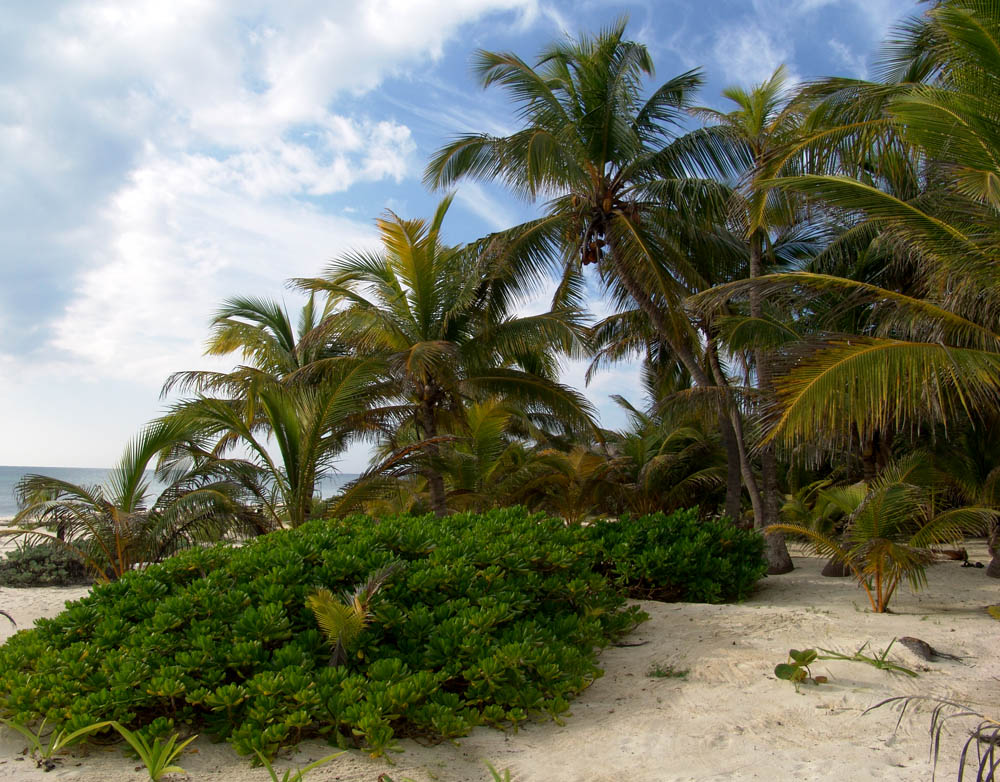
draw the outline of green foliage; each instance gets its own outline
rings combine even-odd
[[[170,719],[189,730],[229,741],[240,754],[272,757],[278,749],[310,736],[380,754],[394,747],[397,736],[458,737],[477,725],[515,726],[530,718],[558,718],[568,710],[570,700],[600,675],[594,651],[646,618],[593,569],[599,549],[583,529],[511,508],[477,516],[370,518],[357,516],[334,522],[317,521],[259,538],[240,548],[195,548],[97,589],[53,619],[41,619],[33,630],[17,634],[0,649],[0,703],[7,717],[25,725],[47,719],[59,729],[73,730],[97,720],[112,720],[151,739],[172,733]],[[395,560],[407,567],[384,585],[369,624],[342,665],[330,668],[328,648],[304,599],[320,584],[337,595]]]
[[[33,730],[28,726],[8,719],[0,719],[1,723],[21,734],[29,743],[30,756],[36,761],[36,767],[51,770],[54,766],[51,759],[57,753],[80,741],[91,734],[111,725],[108,721],[98,722],[82,726],[70,731],[66,729],[52,730],[46,736],[45,731],[47,721],[43,719],[37,730]]]
[[[878,669],[896,673],[900,673],[912,677],[920,676],[917,672],[888,660],[889,653],[896,639],[894,638],[884,650],[868,655],[864,654],[865,649],[869,646],[869,642],[865,642],[857,651],[849,655],[826,649],[820,649],[824,654],[817,659],[830,660],[839,660],[866,663]]]
[[[332,648],[331,665],[340,665],[346,661],[347,652],[361,634],[371,618],[371,606],[376,595],[389,577],[400,568],[400,563],[396,562],[381,568],[351,593],[345,593],[339,601],[328,588],[320,588],[306,598],[306,604],[314,614],[317,622]]]
[[[9,529],[0,530],[0,535],[36,541],[49,541],[70,551],[100,580],[110,580],[194,544],[217,541],[226,534],[247,530],[246,517],[242,512],[243,488],[219,472],[219,462],[184,450],[191,433],[185,421],[158,421],[148,424],[126,445],[119,463],[109,472],[104,486],[77,485],[45,475],[31,474],[24,476],[15,487],[20,510]],[[158,478],[167,485],[157,497],[152,496],[147,472],[155,463]]]
[[[926,569],[937,560],[932,546],[960,541],[966,532],[984,532],[998,515],[998,511],[984,507],[954,507],[942,510],[939,504],[944,484],[924,453],[913,452],[889,464],[873,482],[820,489],[817,501],[844,515],[844,528],[839,538],[799,524],[777,524],[767,529],[807,537],[818,555],[831,557],[849,568],[868,597],[873,612],[884,613],[898,586],[905,580],[914,591],[926,585]]]
[[[90,584],[92,579],[80,557],[67,548],[54,543],[22,546],[8,552],[0,564],[0,585],[11,587],[63,586],[83,585]]]
[[[601,559],[598,567],[626,587],[633,598],[716,603],[748,597],[756,582],[766,573],[763,538],[757,533],[739,529],[724,520],[702,520],[693,508],[669,514],[657,513],[636,518],[624,517],[617,521],[599,521],[586,528],[587,534],[598,546]]]
[[[883,650],[869,655],[864,654],[869,645],[868,641],[855,652],[850,655],[827,649],[790,650],[788,662],[775,666],[774,672],[777,678],[790,681],[797,686],[806,682],[814,684],[826,683],[827,678],[823,676],[812,676],[808,666],[818,660],[833,660],[864,663],[881,670],[917,677],[919,673],[887,659],[895,639]]]
[[[280,778],[269,759],[258,751],[255,752],[261,764],[265,767],[269,774],[272,782],[303,782],[306,775],[309,772],[335,759],[345,753],[341,752],[328,755],[302,768],[296,770],[286,769],[284,773]]]
[[[796,688],[803,683],[819,684],[827,682],[827,678],[823,676],[813,677],[808,666],[819,658],[816,649],[797,650],[791,649],[786,663],[778,664],[774,670],[775,676],[779,679],[792,682]]]
[[[685,669],[679,669],[671,665],[665,665],[656,663],[651,666],[646,675],[651,678],[674,678],[683,679],[688,676],[689,671]]]
[[[1000,621],[1000,605],[991,605],[986,608],[987,613],[993,618]]]
[[[178,734],[172,734],[165,740],[160,737],[155,737],[151,742],[139,731],[130,731],[117,722],[113,721],[109,725],[117,730],[137,754],[146,767],[151,782],[158,782],[164,775],[173,773],[184,774],[184,769],[172,763],[179,758],[183,751],[198,736],[192,736],[177,744]]]

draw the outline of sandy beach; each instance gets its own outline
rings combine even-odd
[[[484,759],[522,782],[663,782],[667,780],[930,780],[932,767],[928,755],[928,711],[905,718],[896,732],[896,713],[887,708],[863,716],[866,708],[894,695],[926,694],[955,700],[995,717],[1000,703],[1000,623],[985,613],[985,605],[1000,603],[1000,583],[953,561],[930,568],[928,589],[915,595],[905,589],[894,598],[892,615],[873,615],[854,580],[821,578],[822,560],[797,555],[793,574],[765,579],[751,599],[739,605],[641,603],[651,618],[624,641],[635,646],[610,647],[600,655],[605,674],[575,701],[565,724],[532,723],[515,734],[480,728],[461,741],[428,747],[403,740],[404,751],[387,761],[352,751],[306,777],[315,781],[376,782],[382,774],[424,782],[469,782],[489,779]],[[827,685],[795,687],[773,676],[774,665],[785,660],[789,648],[821,647],[851,653],[867,641],[878,651],[902,635],[918,637],[938,649],[964,658],[960,661],[925,662],[897,644],[890,658],[920,671],[919,679],[895,675],[861,664],[836,661],[815,663],[812,673],[830,677]],[[0,731],[0,778],[7,780],[140,780],[146,776],[115,747],[85,749],[64,757],[59,767],[47,775],[21,754],[25,742],[10,730]],[[228,746],[199,738],[181,762],[191,779],[218,782],[263,782],[269,778],[263,769],[253,769]],[[85,588],[0,590],[0,602],[24,628],[37,618],[57,614],[65,602],[85,594]],[[952,779],[964,735],[958,724],[943,739],[939,775]],[[301,765],[333,751],[322,742],[308,742],[275,763],[280,772],[290,764]],[[687,676],[658,678],[647,675],[655,668],[687,671]],[[984,544],[968,546],[971,559],[988,561]],[[0,624],[0,639],[12,630]]]

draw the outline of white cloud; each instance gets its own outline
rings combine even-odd
[[[200,353],[210,315],[226,297],[239,294],[280,296],[286,278],[319,274],[323,260],[349,247],[371,244],[374,232],[365,225],[341,217],[329,216],[285,196],[289,188],[306,186],[278,164],[267,154],[255,163],[244,154],[229,162],[202,156],[189,156],[175,160],[154,155],[117,195],[105,214],[110,247],[96,266],[82,275],[75,297],[54,327],[53,346],[108,377],[159,386],[170,371],[202,364]]]
[[[868,73],[868,69],[865,57],[857,53],[841,41],[835,38],[831,38],[829,42],[830,49],[849,71],[851,76],[861,79],[867,78]]]
[[[780,43],[763,27],[753,24],[725,27],[716,34],[713,55],[720,66],[727,81],[749,86],[761,83],[768,79],[781,64],[791,65],[794,52],[787,46]],[[789,84],[800,80],[790,68],[789,73]]]
[[[519,224],[512,210],[488,193],[482,185],[471,181],[463,181],[456,191],[456,200],[483,220],[495,232]]]

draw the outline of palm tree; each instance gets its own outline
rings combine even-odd
[[[767,274],[755,282],[734,284],[702,296],[702,301],[744,296],[752,286],[764,298],[790,297],[800,304],[819,294],[836,295],[867,316],[854,335],[821,335],[789,353],[789,373],[776,381],[777,400],[770,426],[770,438],[791,443],[822,436],[832,445],[849,445],[852,437],[868,442],[875,432],[904,431],[910,427],[985,425],[984,416],[1000,402],[1000,271],[996,261],[1000,235],[996,182],[1000,179],[1000,140],[995,131],[1000,104],[996,81],[1000,68],[1000,7],[970,0],[951,0],[933,7],[922,20],[910,23],[890,50],[885,70],[896,80],[886,85],[847,85],[818,110],[821,115],[842,116],[828,106],[843,106],[845,95],[857,97],[862,115],[858,121],[821,129],[802,142],[841,162],[863,161],[860,171],[871,170],[880,158],[889,171],[903,164],[902,144],[916,156],[920,190],[901,193],[885,186],[885,176],[810,175],[778,178],[772,185],[796,190],[816,200],[825,209],[856,220],[853,231],[870,235],[913,275],[905,289],[823,273]],[[871,155],[873,144],[892,155]]]
[[[577,392],[557,382],[558,355],[581,355],[583,329],[579,313],[571,307],[559,307],[538,315],[519,317],[512,314],[519,271],[506,264],[503,254],[478,247],[444,245],[440,229],[452,199],[444,198],[430,221],[406,220],[391,213],[376,222],[382,239],[382,252],[355,252],[333,262],[322,278],[296,280],[298,287],[327,294],[329,312],[316,334],[333,336],[379,366],[379,378],[395,404],[395,429],[406,419],[413,425],[434,512],[444,515],[448,507],[442,461],[444,444],[460,435],[466,404],[496,397],[523,410],[529,421],[570,430],[593,428],[589,403]],[[401,445],[410,454],[415,448],[411,442]]]
[[[767,81],[748,89],[735,86],[725,89],[722,95],[736,106],[729,112],[705,108],[694,109],[692,113],[710,124],[706,132],[717,135],[719,147],[729,147],[735,168],[742,159],[749,163],[731,197],[730,220],[733,231],[745,237],[748,260],[748,279],[755,280],[764,273],[765,264],[801,251],[810,241],[810,221],[804,219],[794,200],[787,194],[761,187],[760,178],[773,161],[801,137],[802,114],[800,109],[787,90],[785,66],[780,66]],[[780,503],[775,445],[767,441],[759,447],[763,518],[755,520],[760,528],[777,522]],[[774,390],[770,351],[760,346],[752,354],[757,383],[756,406],[758,410],[773,403]],[[769,562],[786,572],[793,568],[786,548],[779,535],[768,536]],[[765,311],[764,301],[755,287],[749,290],[749,319],[767,328],[775,313]],[[782,174],[791,173],[800,161],[783,155]]]
[[[639,515],[662,511],[668,513],[679,508],[701,505],[705,512],[713,511],[724,483],[725,470],[724,457],[717,434],[707,430],[698,415],[674,416],[640,411],[621,396],[615,400],[628,411],[630,421],[627,429],[609,436],[609,447],[613,454],[609,478],[618,484],[617,494],[623,510]]]
[[[146,427],[130,442],[103,486],[84,486],[39,474],[26,475],[17,485],[16,492],[21,509],[14,519],[15,529],[3,530],[0,534],[53,540],[75,552],[99,579],[117,579],[135,567],[158,560],[194,543],[217,539],[230,532],[256,534],[264,530],[242,503],[247,497],[244,489],[213,461],[178,457],[193,434],[181,421],[156,421]],[[157,497],[151,496],[149,472],[158,458],[157,478],[167,484]]]
[[[179,387],[198,394],[175,405],[167,419],[181,421],[210,441],[203,453],[214,460],[237,448],[248,452],[248,459],[228,459],[231,470],[239,469],[260,505],[276,524],[285,519],[294,527],[311,517],[316,484],[352,440],[360,438],[382,422],[376,362],[352,356],[333,340],[315,336],[322,315],[311,298],[304,306],[296,329],[282,306],[266,300],[245,298],[228,301],[216,316],[207,353],[225,355],[239,350],[248,363],[228,373],[200,371],[177,373],[168,380],[164,391]]]
[[[809,539],[819,554],[833,558],[851,571],[867,594],[873,611],[884,613],[896,589],[905,579],[914,590],[926,586],[926,568],[936,560],[931,546],[961,541],[967,531],[983,532],[995,519],[998,511],[981,507],[938,508],[935,489],[941,488],[943,480],[931,467],[926,454],[915,452],[888,467],[873,483],[820,489],[818,504],[839,510],[846,520],[840,539],[817,528],[796,524],[774,525],[785,533],[801,535]]]
[[[676,136],[702,78],[693,70],[659,85],[645,101],[642,80],[654,70],[646,47],[624,40],[624,19],[594,37],[553,45],[540,55],[534,68],[513,53],[477,52],[474,66],[484,87],[498,84],[509,90],[524,127],[506,138],[482,134],[461,135],[438,152],[426,168],[425,181],[435,187],[449,186],[464,177],[501,181],[524,198],[548,197],[544,216],[494,237],[536,274],[545,263],[557,260],[563,279],[555,300],[577,302],[581,296],[580,269],[592,264],[618,310],[639,309],[648,320],[656,339],[668,348],[699,387],[724,385],[726,375],[700,354],[703,336],[681,306],[686,296],[709,285],[697,261],[705,255],[691,249],[705,243],[725,214],[730,189],[705,174],[735,178],[751,164],[747,159],[734,169],[731,149],[720,146],[717,134],[698,131]],[[765,517],[736,405],[728,403],[723,437],[734,444],[742,476],[758,519]],[[775,562],[775,573],[784,569],[783,562]]]
[[[617,512],[616,501],[620,487],[612,478],[613,466],[607,454],[586,445],[576,445],[566,452],[550,447],[537,452],[532,475],[522,483],[514,497],[528,507],[556,515],[571,525],[583,523],[599,516]]]

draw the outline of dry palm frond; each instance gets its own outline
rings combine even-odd
[[[864,714],[887,705],[898,705],[900,709],[896,727],[898,728],[908,709],[916,704],[932,704],[930,727],[930,752],[935,774],[939,758],[942,733],[946,725],[953,720],[978,719],[978,723],[970,732],[960,754],[957,781],[964,781],[967,764],[971,757],[971,750],[975,745],[976,782],[995,782],[1000,772],[1000,721],[985,716],[962,704],[933,696],[897,696],[882,701],[867,709]]]

